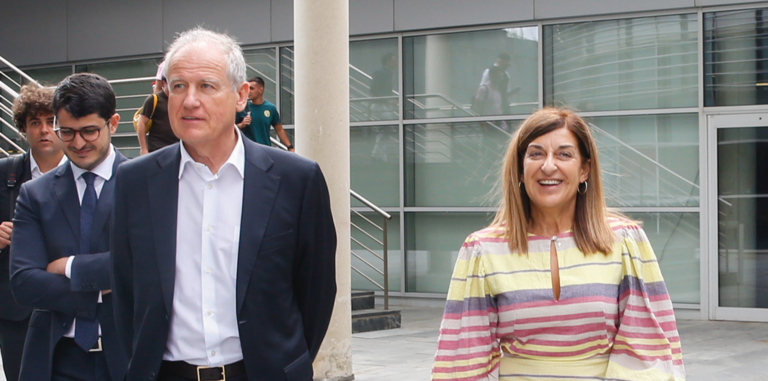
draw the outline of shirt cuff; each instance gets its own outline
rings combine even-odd
[[[69,256],[69,257],[66,264],[65,271],[65,276],[70,279],[71,279],[71,269],[73,261],[75,257],[76,256]]]

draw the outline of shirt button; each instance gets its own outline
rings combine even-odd
[[[216,351],[212,351],[211,354],[213,356],[217,355],[216,354]]]
[[[213,184],[212,183],[208,183],[207,186],[208,189],[212,189],[213,188]]]
[[[213,311],[212,310],[208,310],[207,312],[208,316],[209,316],[213,315]]]
[[[208,267],[205,269],[206,273],[210,274],[212,270],[210,269],[212,268]]]
[[[209,224],[207,227],[206,225],[206,231],[209,232],[213,229],[212,228]]]

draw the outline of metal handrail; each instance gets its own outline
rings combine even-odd
[[[0,62],[1,62],[20,75],[30,82],[40,85],[38,82],[25,73],[1,56],[0,57]]]
[[[149,81],[154,81],[157,79],[154,77],[138,77],[136,78],[119,79],[115,80],[108,80],[108,83],[112,84],[133,83]]]

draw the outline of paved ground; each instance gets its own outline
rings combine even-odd
[[[688,381],[768,381],[768,323],[713,322],[707,321],[678,321]],[[402,329],[358,334],[353,335],[353,362],[356,381],[420,381],[429,380],[430,368],[435,347],[442,310],[437,308],[394,307],[402,309]]]
[[[688,381],[768,381],[768,323],[711,322],[705,321],[678,321]],[[356,381],[422,381],[429,380],[430,369],[435,350],[435,346],[442,309],[431,307],[394,307],[402,310],[402,329],[357,334],[353,335],[353,361]],[[0,371],[0,381],[6,380]]]

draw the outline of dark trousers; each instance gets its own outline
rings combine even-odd
[[[168,375],[164,373],[161,373],[158,378],[157,381],[191,381],[190,379],[171,375]],[[227,381],[247,381],[247,375],[240,375],[242,376],[234,377],[227,377]]]
[[[62,338],[57,345],[54,351],[51,381],[112,381],[108,369],[105,356],[103,352],[87,352],[83,350],[75,344],[73,339]]]
[[[19,376],[22,355],[29,322],[29,316],[25,319],[20,321],[15,321],[0,319],[0,347],[2,354],[3,367],[7,381],[17,381]]]

